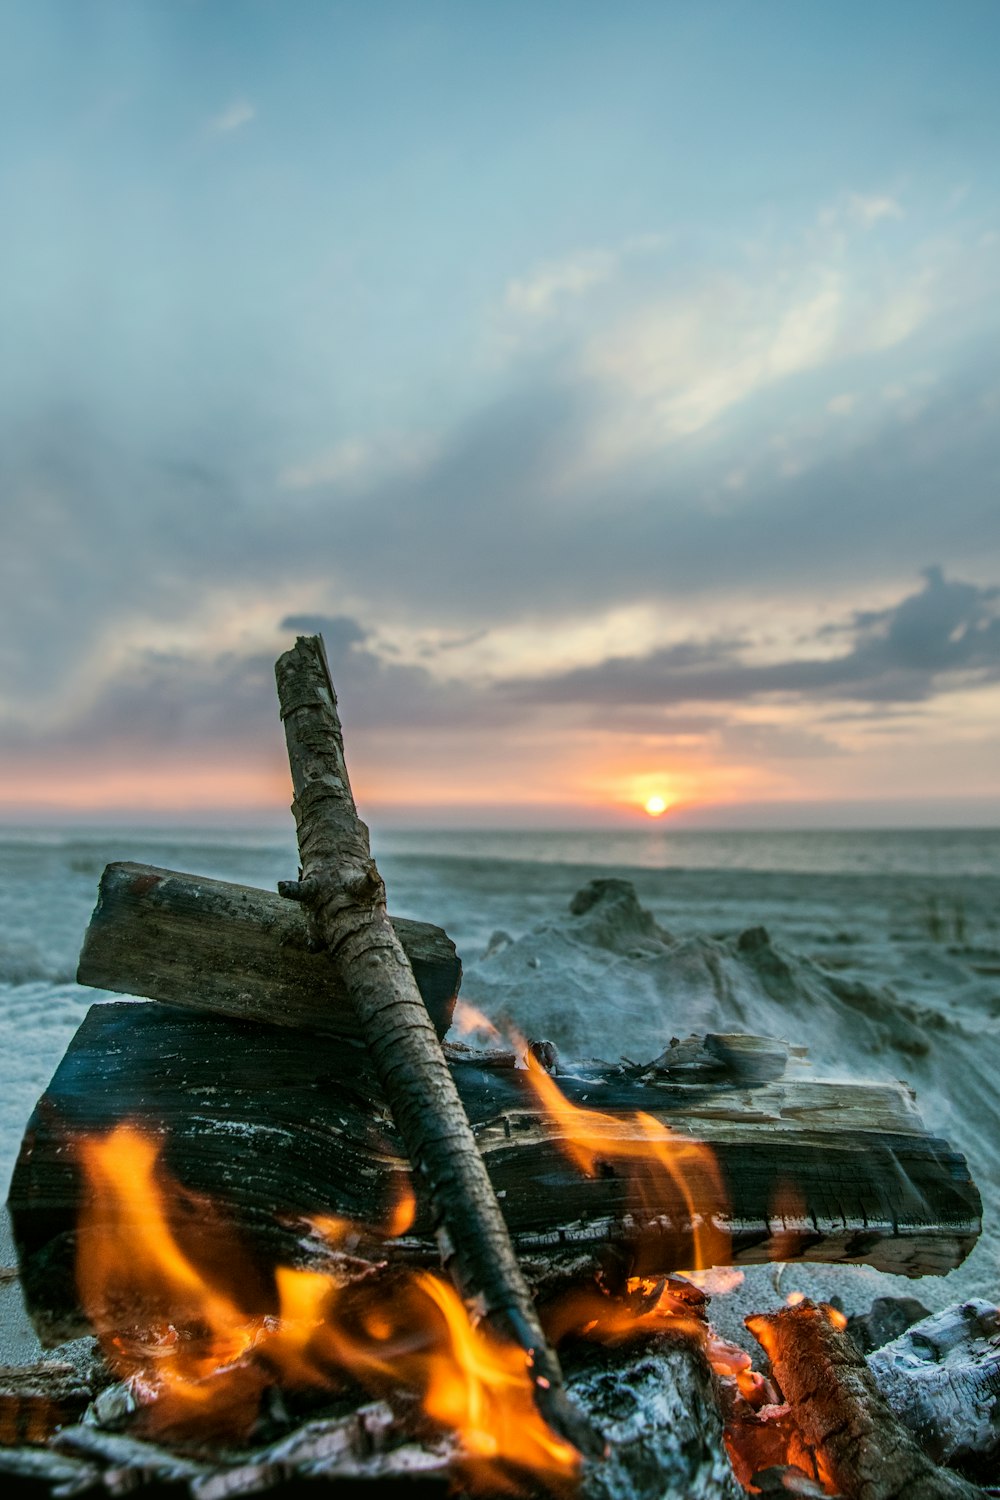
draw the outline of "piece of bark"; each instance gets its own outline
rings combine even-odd
[[[883,1394],[897,1416],[913,1431],[922,1446],[937,1463],[959,1464],[984,1475],[995,1472],[1000,1453],[1000,1309],[980,1299],[955,1305],[913,1324],[906,1332],[869,1355],[868,1364]]]
[[[960,1476],[937,1466],[891,1409],[859,1350],[844,1329],[835,1325],[828,1308],[806,1301],[794,1307],[747,1318],[747,1326],[768,1355],[773,1375],[788,1405],[802,1442],[801,1453],[791,1456],[807,1473],[810,1460],[820,1481],[854,1500],[975,1500],[982,1492]]]
[[[108,865],[101,878],[97,904],[85,937],[76,978],[80,984],[193,1008],[306,1029],[314,1033],[360,1036],[357,1019],[327,954],[315,949],[304,910],[276,893],[140,864],[123,862]],[[462,965],[446,932],[430,924],[390,917],[436,1031],[442,1037],[449,1027],[461,980]]]
[[[165,1166],[185,1186],[216,1201],[261,1264],[302,1263],[320,1244],[305,1238],[304,1218],[326,1214],[384,1224],[405,1183],[407,1159],[362,1046],[342,1039],[319,1045],[303,1032],[178,1011],[166,1005],[117,1002],[92,1006],[29,1122],[10,1190],[9,1203],[27,1300],[42,1340],[54,1342],[84,1330],[73,1274],[81,1184],[70,1142],[131,1119],[162,1135]],[[924,1132],[904,1088],[778,1081],[752,1089],[633,1076],[616,1066],[590,1064],[557,1079],[569,1101],[623,1118],[642,1112],[687,1136],[707,1142],[716,1155],[728,1194],[732,1261],[741,1265],[776,1258],[858,1262],[917,1275],[950,1270],[976,1242],[980,1204],[963,1158]],[[519,1255],[542,1267],[538,1280],[588,1256],[641,1254],[649,1271],[669,1271],[692,1263],[690,1220],[666,1212],[653,1235],[643,1235],[627,1173],[611,1161],[594,1177],[584,1176],[560,1150],[561,1130],[541,1111],[523,1068],[492,1066],[457,1048],[451,1071]],[[429,1263],[436,1255],[432,1217],[422,1209],[410,1231],[390,1246],[391,1254]],[[782,1215],[773,1198],[779,1178],[796,1210]]]
[[[417,1197],[429,1207],[442,1261],[462,1296],[496,1333],[525,1349],[539,1405],[565,1437],[592,1450],[600,1441],[580,1422],[564,1396],[561,1368],[543,1333],[492,1186],[413,973],[386,913],[384,886],[370,850],[367,826],[358,818],[346,765],[337,702],[321,636],[303,637],[277,660],[275,672],[294,790],[293,806],[301,864],[299,882],[278,886],[281,893],[303,902],[309,910],[311,931],[323,945],[356,1014],[364,1042],[413,1168]]]

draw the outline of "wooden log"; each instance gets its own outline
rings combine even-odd
[[[76,978],[80,984],[197,1009],[303,1028],[316,1033],[359,1037],[359,1023],[327,954],[316,950],[303,908],[275,893],[140,864],[121,862],[108,865],[101,879],[97,904],[85,937]],[[443,1037],[449,1026],[463,971],[453,943],[439,926],[390,917],[436,1031]]]
[[[29,1122],[8,1198],[29,1306],[43,1340],[54,1341],[84,1329],[72,1277],[80,1185],[70,1140],[132,1118],[163,1134],[165,1165],[180,1182],[219,1201],[264,1266],[307,1260],[319,1243],[304,1237],[303,1219],[329,1213],[371,1223],[384,1223],[407,1171],[405,1151],[387,1115],[383,1096],[360,1044],[343,1040],[320,1047],[306,1033],[180,1011],[164,1005],[115,1003],[92,1006]],[[732,1261],[742,1265],[776,1258],[863,1263],[912,1275],[946,1272],[968,1254],[979,1232],[980,1199],[962,1157],[923,1131],[907,1089],[774,1079],[751,1089],[719,1081],[678,1083],[668,1075],[592,1063],[558,1079],[570,1101],[621,1116],[640,1111],[712,1146],[728,1193]],[[583,1255],[640,1254],[650,1272],[691,1265],[691,1221],[665,1213],[653,1235],[643,1234],[629,1183],[612,1161],[595,1177],[585,1177],[565,1158],[560,1128],[542,1113],[522,1068],[488,1065],[456,1047],[451,1071],[518,1253],[542,1268]],[[429,1263],[435,1258],[434,1219],[422,1209],[408,1234],[393,1244],[393,1253]]]
[[[868,1355],[868,1365],[889,1405],[936,1462],[967,1466],[979,1473],[995,1473],[1000,1453],[1000,1309],[980,1299],[952,1306],[911,1325],[905,1333]]]
[[[775,1379],[789,1405],[803,1445],[796,1460],[803,1468],[811,1458],[817,1477],[830,1488],[868,1500],[975,1500],[982,1492],[958,1475],[937,1466],[893,1413],[854,1341],[829,1315],[829,1310],[807,1301],[795,1307],[747,1318],[747,1326],[767,1352]]]
[[[321,637],[300,637],[276,662],[276,678],[295,795],[293,805],[301,863],[299,882],[278,887],[280,892],[306,904],[313,934],[321,941],[356,1014],[368,1052],[413,1168],[417,1195],[429,1210],[442,1261],[465,1301],[498,1334],[525,1349],[539,1405],[563,1437],[596,1452],[602,1445],[565,1399],[559,1360],[549,1347],[508,1234],[505,1221],[413,973],[386,913],[384,886],[370,850],[368,830],[357,814],[346,765],[336,697]]]

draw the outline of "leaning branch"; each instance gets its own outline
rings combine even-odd
[[[539,1405],[567,1437],[586,1445],[589,1432],[564,1395],[561,1369],[544,1336],[485,1167],[409,963],[386,914],[384,886],[369,848],[368,828],[358,818],[348,776],[336,700],[321,637],[302,637],[276,663],[276,677],[295,795],[293,806],[301,860],[300,879],[278,889],[307,906],[317,938],[324,944],[357,1017],[379,1080],[412,1164],[418,1193],[429,1203],[441,1257],[464,1298],[496,1332],[525,1348],[535,1381]]]

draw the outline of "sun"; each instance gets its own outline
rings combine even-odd
[[[644,805],[646,813],[652,817],[659,817],[667,810],[668,804],[666,800],[663,796],[657,794],[649,797],[646,801]]]

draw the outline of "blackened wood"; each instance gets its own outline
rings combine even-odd
[[[77,1419],[90,1402],[92,1391],[74,1365],[61,1360],[43,1359],[30,1366],[0,1366],[0,1446],[16,1445],[22,1443],[41,1443],[59,1427]]]
[[[1000,1309],[979,1299],[954,1305],[914,1323],[906,1331],[868,1356],[869,1366],[892,1409],[915,1434],[923,1448],[939,1463],[961,1463],[978,1473],[995,1475],[1000,1457]]]
[[[275,893],[141,864],[122,862],[108,865],[101,878],[97,904],[85,937],[76,978],[80,984],[193,1008],[346,1036],[360,1036],[357,1019],[328,956],[312,946],[305,910]],[[439,926],[390,917],[437,1033],[442,1037],[449,1028],[461,979],[461,964],[452,942]]]
[[[417,1197],[429,1207],[442,1262],[464,1298],[495,1331],[525,1349],[535,1382],[538,1401],[570,1440],[588,1442],[588,1435],[563,1397],[560,1366],[543,1333],[498,1202],[413,973],[386,913],[384,886],[370,851],[368,829],[358,817],[348,775],[336,697],[321,637],[300,637],[276,662],[276,678],[294,791],[293,803],[301,865],[296,897],[308,907],[312,932],[321,941],[356,1014],[364,1041],[413,1169]]]
[[[818,1476],[848,1496],[869,1500],[975,1500],[982,1492],[956,1474],[937,1466],[893,1413],[858,1348],[847,1332],[836,1326],[827,1309],[807,1301],[796,1307],[747,1318],[747,1326],[767,1352],[775,1379],[790,1406],[806,1452],[814,1458]]]
[[[92,1006],[28,1124],[9,1198],[28,1303],[43,1339],[54,1341],[84,1328],[72,1276],[80,1184],[69,1143],[78,1134],[103,1131],[132,1118],[163,1134],[166,1166],[185,1185],[221,1201],[264,1265],[304,1260],[319,1243],[304,1239],[303,1218],[328,1213],[374,1223],[385,1223],[406,1174],[406,1156],[361,1043],[331,1039],[321,1047],[304,1033],[146,1004],[117,1003]],[[707,1142],[716,1154],[728,1194],[732,1260],[740,1265],[778,1258],[865,1263],[910,1275],[946,1272],[960,1262],[978,1237],[981,1205],[963,1157],[925,1132],[903,1087],[775,1081],[750,1089],[719,1083],[679,1083],[652,1073],[636,1076],[613,1066],[593,1064],[557,1080],[571,1102],[621,1116],[643,1110],[677,1131]],[[540,1110],[520,1068],[483,1065],[462,1048],[454,1050],[452,1073],[519,1255],[546,1264],[639,1244],[648,1269],[666,1272],[692,1263],[690,1225],[666,1216],[653,1236],[642,1234],[628,1180],[609,1163],[596,1178],[582,1176],[560,1150],[560,1131]],[[436,1257],[432,1218],[424,1209],[393,1253],[429,1263]]]
[[[17,1493],[21,1476],[36,1479],[35,1496],[65,1484],[96,1494],[172,1494],[192,1500],[238,1500],[242,1496],[289,1497],[335,1489],[338,1497],[399,1496],[401,1500],[428,1500],[466,1491],[461,1450],[452,1434],[432,1432],[412,1406],[392,1397],[362,1404],[346,1415],[317,1417],[276,1440],[243,1453],[193,1456],[89,1424],[70,1427],[57,1435],[49,1449],[0,1450],[0,1474],[4,1495]],[[696,1341],[665,1333],[616,1347],[576,1346],[567,1359],[567,1384],[578,1405],[613,1438],[606,1460],[588,1464],[579,1487],[560,1486],[554,1493],[586,1500],[694,1500],[739,1500],[741,1494],[726,1457],[713,1378]],[[511,1484],[495,1492],[540,1495],[547,1492],[522,1472],[510,1470]]]

